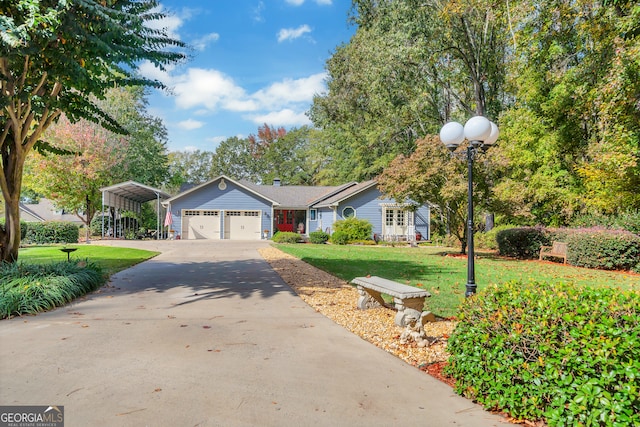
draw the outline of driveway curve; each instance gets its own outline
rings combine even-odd
[[[256,252],[268,242],[198,241],[123,242],[113,241],[92,244],[126,245],[163,252],[159,256],[114,275],[106,287],[63,308],[35,316],[0,321],[0,405],[64,405],[66,426],[383,426],[406,425],[441,426],[504,426],[505,420],[460,397],[446,385],[354,335],[308,307]]]

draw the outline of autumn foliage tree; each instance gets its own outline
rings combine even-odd
[[[126,138],[108,131],[97,124],[84,120],[72,124],[64,114],[60,120],[49,128],[45,134],[46,141],[57,149],[69,152],[69,154],[53,155],[49,153],[37,154],[28,161],[34,173],[25,178],[25,183],[32,189],[50,199],[59,207],[74,213],[89,227],[91,221],[97,211],[101,209],[101,188],[113,184],[113,170],[124,162],[127,145]]]
[[[161,69],[185,57],[172,48],[184,46],[181,42],[168,37],[166,29],[154,29],[150,23],[161,20],[165,17],[154,0],[74,0],[62,1],[40,0],[17,0],[0,2],[0,105],[0,185],[5,205],[5,224],[0,227],[0,261],[12,262],[17,260],[20,240],[19,203],[25,158],[34,149],[45,150],[51,146],[42,141],[43,132],[64,113],[72,123],[82,118],[116,131],[124,132],[123,128],[96,105],[94,98],[100,99],[108,88],[132,85],[163,87],[160,82],[143,78],[135,74],[140,61],[148,61]]]
[[[411,201],[421,204],[431,204],[441,226],[446,228],[461,242],[461,252],[466,253],[467,231],[466,223],[467,211],[467,197],[468,183],[466,175],[467,163],[459,156],[451,154],[437,136],[429,136],[417,141],[417,149],[409,156],[397,156],[378,178],[379,189],[385,194],[399,201]],[[483,154],[479,154],[474,165],[474,201],[479,207],[478,212],[484,207],[489,208],[489,188],[487,181],[488,158]],[[459,147],[458,152],[463,153],[467,147]]]

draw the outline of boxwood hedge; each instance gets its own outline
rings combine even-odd
[[[445,371],[456,380],[455,390],[491,409],[504,411],[517,418],[544,421],[553,426],[621,426],[640,425],[640,292],[605,288],[581,288],[563,284],[509,282],[500,286],[490,286],[475,296],[464,301],[460,309],[458,325],[449,340],[448,349],[451,355]]]

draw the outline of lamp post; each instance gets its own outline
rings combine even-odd
[[[475,116],[468,120],[465,125],[455,122],[450,122],[444,125],[440,131],[440,138],[443,144],[453,153],[457,148],[465,139],[469,141],[466,153],[466,157],[468,166],[468,207],[467,230],[467,280],[465,296],[468,297],[475,294],[477,286],[475,282],[474,248],[473,209],[473,162],[478,150],[486,151],[489,147],[495,143],[499,135],[499,131],[497,126],[486,118],[482,116]]]

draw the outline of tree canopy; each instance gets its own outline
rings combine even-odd
[[[27,155],[32,149],[46,150],[52,148],[41,139],[44,131],[64,113],[73,122],[83,119],[100,124],[111,130],[127,133],[120,124],[97,106],[94,100],[103,98],[106,90],[113,87],[138,86],[163,87],[160,82],[139,76],[136,71],[141,61],[148,61],[161,69],[184,58],[184,54],[175,49],[183,47],[182,43],[169,37],[166,30],[153,28],[150,23],[165,18],[156,1],[110,0],[68,0],[62,1],[40,0],[13,0],[0,2],[0,88],[0,158],[1,162],[0,187],[4,198],[6,224],[0,228],[0,260],[13,261],[17,260],[20,237],[19,202],[24,163]]]

